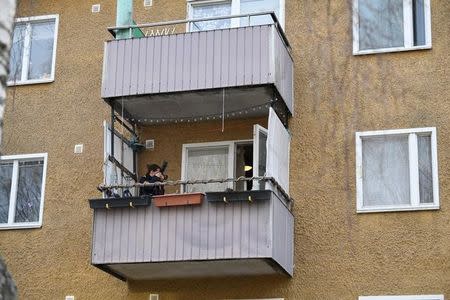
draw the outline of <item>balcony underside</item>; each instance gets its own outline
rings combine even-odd
[[[229,88],[225,90],[221,89],[215,89],[199,91],[184,92],[146,95],[142,96],[129,96],[125,99],[117,98],[113,99],[109,99],[109,103],[114,105],[116,110],[120,115],[123,107],[124,117],[132,120],[137,123],[147,125],[153,124],[156,122],[175,122],[209,120],[223,118],[255,117],[268,115],[268,110],[269,106],[279,107],[278,112],[280,116],[288,113],[282,101],[276,101],[275,91],[272,85],[267,86],[243,87]]]
[[[280,274],[286,276],[290,276],[272,259],[257,258],[259,259],[234,259],[207,261],[187,261],[173,262],[151,263],[128,263],[120,264],[98,265],[98,267],[108,272],[122,280],[159,280],[191,278],[208,278],[219,277],[242,276],[259,276]]]

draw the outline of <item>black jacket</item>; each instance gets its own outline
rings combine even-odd
[[[140,188],[140,194],[143,195],[163,195],[165,191],[164,190],[164,186],[146,186]],[[140,183],[144,183],[146,181],[150,183],[161,182],[163,181],[158,177],[156,176],[151,176],[147,174],[147,175],[141,177],[139,181]]]

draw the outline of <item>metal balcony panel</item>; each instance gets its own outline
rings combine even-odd
[[[222,268],[216,275],[230,275],[255,274],[248,267],[254,265],[259,266],[260,275],[271,273],[282,273],[292,275],[293,269],[293,216],[284,203],[273,192],[267,191],[267,199],[255,201],[251,203],[242,201],[226,203],[204,201],[201,205],[158,208],[152,205],[147,207],[104,209],[94,209],[94,217],[92,263],[103,268],[107,268],[121,276],[130,277],[126,274],[134,264],[144,264],[148,266],[137,266],[135,270],[156,270],[161,268],[160,263],[167,264],[167,275],[151,272],[140,277],[158,279],[177,271],[178,267],[168,268],[177,262],[182,267],[178,273],[178,277],[190,277],[190,272],[199,272],[203,269],[202,262],[217,262]]]
[[[293,89],[292,82],[293,62],[289,52],[279,33],[273,25],[256,26],[177,34],[173,35],[129,39],[115,40],[106,42],[105,51],[102,90],[102,97],[106,99],[124,96],[134,96],[166,94],[223,88],[230,88],[268,85],[279,93],[289,110],[293,113]]]

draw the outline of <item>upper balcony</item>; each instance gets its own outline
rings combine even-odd
[[[288,41],[274,13],[256,13],[251,14],[166,22],[108,28],[113,35],[120,30],[132,30],[164,27],[163,34],[147,36],[111,40],[106,42],[105,47],[102,88],[102,97],[119,111],[123,111],[128,118],[142,121],[154,119],[176,120],[194,118],[200,116],[211,116],[249,109],[275,102],[282,108],[282,114],[293,115],[293,61]],[[189,30],[197,23],[232,18],[248,18],[250,26],[199,31]],[[263,16],[272,20],[261,25],[252,25],[251,18]],[[166,29],[181,25],[185,32],[179,33]],[[267,114],[267,110],[254,110],[253,116]]]

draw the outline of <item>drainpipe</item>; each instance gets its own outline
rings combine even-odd
[[[123,26],[132,25],[133,23],[132,15],[133,13],[133,0],[117,0],[116,21],[116,26]],[[132,31],[128,29],[122,29],[117,31],[116,35],[116,39],[120,39],[131,38],[132,36]]]

